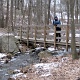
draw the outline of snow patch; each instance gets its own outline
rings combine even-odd
[[[41,63],[33,65],[34,66],[36,70],[35,73],[39,75],[41,77],[50,76],[51,74],[52,76],[51,71],[53,68],[57,68],[61,65],[60,64],[59,62],[55,62],[53,63]]]
[[[50,51],[54,51],[55,50],[54,46],[52,46],[47,49]]]
[[[2,53],[0,53],[0,59],[6,56],[6,54]]]
[[[16,79],[18,77],[22,77],[26,78],[26,75],[22,73],[19,73],[15,74],[11,77],[14,79]]]
[[[34,48],[37,50],[44,49],[44,47],[36,47],[38,48]]]

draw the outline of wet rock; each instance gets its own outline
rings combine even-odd
[[[31,56],[38,56],[38,55],[41,51],[45,51],[46,49],[41,47],[37,47],[39,48],[32,49],[30,53]]]
[[[7,56],[5,56],[9,59],[12,59],[12,54],[7,54]]]
[[[20,53],[21,52],[26,52],[27,48],[26,44],[19,44]]]
[[[35,47],[33,42],[31,41],[28,42],[28,46],[28,47],[32,49],[36,48]],[[23,40],[19,40],[19,43],[22,44],[23,44],[27,45],[27,42]]]
[[[16,52],[18,53],[14,53],[14,57],[19,56],[24,53],[20,52]]]
[[[8,58],[7,61],[6,59],[4,63],[7,64],[9,62]]]
[[[28,66],[27,66],[22,69],[21,70],[22,73],[32,73],[33,72],[32,67]]]
[[[51,56],[52,56],[52,54],[47,52],[48,51],[41,51],[38,55],[40,59],[45,58]]]
[[[16,80],[13,78],[8,78],[8,80]]]
[[[79,80],[80,80],[80,78],[76,79]]]

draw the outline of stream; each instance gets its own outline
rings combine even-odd
[[[13,58],[13,60],[12,58],[10,62],[6,64],[1,62],[0,63],[0,80],[6,80],[11,76],[10,71],[14,71],[13,70],[21,68],[33,63],[38,63],[36,62],[40,63],[39,62],[38,56],[32,56],[28,53],[24,53],[26,54],[21,54],[18,56]]]

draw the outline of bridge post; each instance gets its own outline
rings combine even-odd
[[[27,27],[27,47],[29,47],[29,24]]]
[[[54,47],[56,50],[56,26],[54,26]]]
[[[46,48],[46,24],[44,27],[44,48]]]
[[[68,51],[68,47],[69,35],[69,25],[67,25],[66,30],[66,51]]]
[[[35,26],[35,33],[34,38],[35,36],[35,41],[34,45],[36,48],[36,40],[37,28],[36,30],[37,26]]]
[[[22,26],[21,24],[20,31],[20,42],[22,39]]]

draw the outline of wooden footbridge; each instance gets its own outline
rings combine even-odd
[[[28,46],[28,42],[30,41],[34,42],[35,47],[36,47],[36,43],[41,43],[45,46],[43,47],[46,47],[46,44],[50,43],[48,44],[53,44],[56,49],[56,45],[65,45],[67,50],[68,50],[68,47],[71,43],[71,30],[69,25],[61,25],[61,31],[56,31],[56,28],[52,26],[54,25],[24,25],[23,27],[21,26],[22,27],[17,26],[16,28],[17,38],[19,38],[21,40],[25,40],[27,42],[27,46]],[[75,27],[76,25],[75,29],[76,33],[75,31],[76,45],[76,46],[80,46],[80,30],[79,32],[80,28],[79,29],[80,25],[80,24],[76,24]],[[56,37],[56,33],[61,33],[61,37]],[[61,42],[56,42],[56,38],[59,39],[61,39]]]

